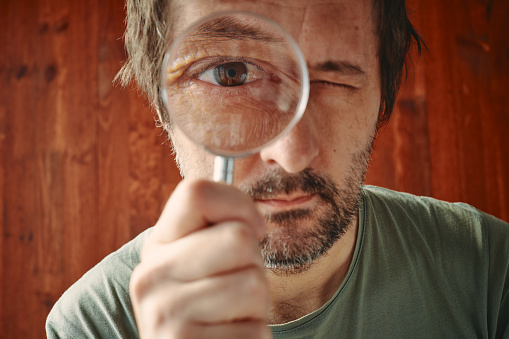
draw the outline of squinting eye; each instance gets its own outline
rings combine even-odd
[[[337,83],[326,81],[317,80],[313,80],[309,82],[311,85],[315,84],[324,85],[322,86],[336,87],[348,89],[352,90],[356,90],[357,88],[353,86],[341,83]]]
[[[218,65],[213,68],[209,69],[199,76],[198,79],[219,86],[230,87],[243,85],[244,83],[253,81],[258,78],[256,74],[254,74],[255,71],[262,72],[254,66],[244,62],[230,62]]]

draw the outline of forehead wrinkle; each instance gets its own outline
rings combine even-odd
[[[260,1],[258,0],[210,0],[212,4],[213,2],[222,3],[229,3],[227,4],[243,2],[246,3],[256,3]],[[291,6],[297,8],[303,8],[308,6],[310,1],[308,0],[291,0]],[[337,0],[333,1],[329,0],[312,0],[313,5],[314,4],[327,4],[333,2],[344,2],[341,0]],[[282,1],[280,0],[266,0],[263,2],[270,4],[280,5]]]
[[[262,30],[262,29],[254,25],[242,22],[231,17],[222,17],[205,23],[197,28],[189,37],[194,41],[210,41],[211,39],[216,40],[249,40],[260,41],[270,43],[283,43],[282,39],[275,36],[270,32]]]
[[[372,9],[372,0],[359,1],[360,8],[352,5],[354,4],[341,1],[331,1],[329,6],[310,5],[306,9],[306,15],[298,41],[300,46],[305,52],[310,68],[317,71],[334,72],[341,72],[347,75],[371,73],[371,55],[377,52],[376,39],[376,32]]]

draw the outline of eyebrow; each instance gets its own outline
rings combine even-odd
[[[259,27],[252,24],[242,22],[230,17],[223,17],[214,20],[208,21],[200,26],[191,34],[188,36],[194,41],[199,41],[204,40],[208,41],[213,40],[249,40],[260,41],[270,43],[283,43],[282,39]]]
[[[330,72],[335,72],[347,75],[365,75],[366,73],[361,67],[350,62],[346,61],[339,61],[329,60],[324,62],[316,64],[311,66],[311,68],[317,71]]]

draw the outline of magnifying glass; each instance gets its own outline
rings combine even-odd
[[[214,175],[214,180],[232,184],[234,159],[254,154],[270,144],[293,128],[303,115],[309,95],[309,79],[305,60],[295,41],[275,22],[256,14],[238,11],[230,11],[212,14],[191,25],[172,43],[165,56],[162,69],[162,97],[171,119],[171,123],[193,141],[201,145],[216,156]]]

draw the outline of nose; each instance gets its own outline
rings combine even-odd
[[[319,154],[319,149],[315,134],[309,116],[304,115],[298,124],[291,130],[272,144],[265,148],[260,152],[260,156],[263,161],[272,165],[277,164],[288,173],[297,173],[307,168],[315,157]]]

